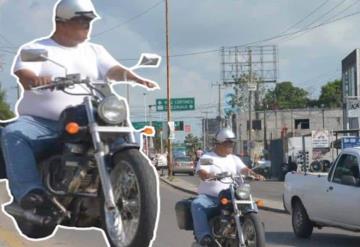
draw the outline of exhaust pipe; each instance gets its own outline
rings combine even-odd
[[[52,218],[49,216],[42,216],[34,214],[34,212],[30,210],[25,210],[21,208],[18,204],[14,203],[11,204],[6,206],[5,207],[5,211],[16,218],[18,220],[23,220],[28,221],[37,225],[41,226],[45,226],[52,222]]]

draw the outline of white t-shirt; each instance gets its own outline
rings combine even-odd
[[[46,38],[32,42],[23,46],[22,49],[44,49],[48,51],[48,57],[53,60],[66,67],[68,74],[73,74],[80,73],[82,79],[89,78],[95,80],[99,80],[104,79],[110,68],[119,64],[101,45],[97,45],[89,42],[85,42],[80,44],[75,47],[65,47],[60,45],[50,38]],[[49,119],[58,120],[61,113],[66,107],[78,105],[83,102],[84,96],[76,96],[67,94],[61,91],[44,90],[35,92],[25,90],[23,98],[19,104],[18,111],[20,115],[30,115],[37,116]],[[20,56],[16,56],[14,61],[13,72],[23,69],[27,69],[39,76],[65,77],[65,70],[61,67],[49,61],[43,62],[22,62]],[[88,93],[84,86],[76,85],[76,87],[65,90],[73,93]]]
[[[209,173],[220,174],[218,173],[228,172],[234,175],[240,175],[240,171],[247,166],[236,156],[231,154],[230,154],[225,157],[221,157],[214,152],[210,152],[202,155],[198,162],[196,172],[203,170]],[[225,189],[229,189],[229,184],[223,183],[219,181],[201,181],[198,190],[198,194],[204,194],[212,196],[218,196],[219,192]],[[230,182],[230,178],[221,180],[224,182]]]

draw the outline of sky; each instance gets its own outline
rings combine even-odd
[[[360,1],[356,0],[197,0],[168,0],[169,10],[170,70],[171,94],[173,98],[195,97],[195,111],[173,112],[173,120],[181,121],[191,126],[194,135],[201,137],[201,118],[213,118],[217,117],[218,89],[214,84],[221,81],[221,57],[218,51],[222,47],[239,46],[251,43],[258,45],[278,45],[278,81],[292,81],[295,86],[303,88],[314,98],[318,97],[321,87],[329,81],[341,78],[341,60],[354,49],[359,47],[360,33],[357,28],[360,18]],[[102,45],[120,62],[126,66],[134,65],[142,52],[165,55],[165,1],[161,0],[92,0],[101,19],[94,23],[91,41]],[[52,18],[54,0],[0,0],[0,60],[2,67],[0,74],[1,85],[7,92],[7,101],[14,107],[16,100],[16,81],[10,74],[13,57],[20,46],[36,38],[47,36],[52,32]],[[158,82],[162,89],[155,91],[147,91],[141,87],[131,87],[130,106],[132,121],[144,121],[145,118],[159,121],[167,119],[165,113],[153,111],[149,116],[149,105],[153,105],[158,98],[166,98],[166,60],[164,56],[161,65],[158,69],[138,70],[139,74]],[[126,87],[117,85],[117,93],[126,96]],[[231,87],[222,89],[221,103],[223,108],[223,95],[233,91]],[[185,132],[176,132],[176,140],[182,140]],[[283,34],[281,37],[258,43],[252,43]]]

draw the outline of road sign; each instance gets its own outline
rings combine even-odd
[[[347,101],[348,117],[360,117],[360,100],[358,99],[348,99]]]
[[[341,142],[341,148],[344,149],[344,148],[359,147],[360,145],[360,137],[342,137]]]
[[[145,127],[146,125],[149,126],[150,126],[150,122],[146,122],[142,121],[143,122],[139,121],[141,122],[132,122],[133,127],[136,129],[141,129]],[[151,124],[155,129],[155,130],[159,130],[163,129],[163,122],[159,121],[152,121]],[[184,129],[184,122],[182,121],[175,121],[175,130],[178,131],[183,131]]]
[[[329,131],[325,130],[319,130],[317,131],[312,131],[312,148],[329,148],[330,146]]]
[[[247,84],[249,92],[250,91],[256,91],[257,89],[257,84],[255,83],[250,82],[248,83]]]
[[[182,111],[195,110],[195,98],[172,98],[170,102],[172,111]],[[167,99],[156,99],[156,111],[167,111]]]

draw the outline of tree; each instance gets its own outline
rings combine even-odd
[[[321,93],[319,99],[318,107],[319,106],[323,105],[325,107],[332,108],[341,107],[342,103],[342,81],[340,80],[335,80],[329,82],[321,88]]]
[[[201,143],[198,137],[191,135],[193,134],[188,134],[185,138],[184,142],[186,146],[187,150],[187,153],[191,155],[195,155],[195,151],[199,148],[201,147]]]
[[[2,89],[0,84],[0,120],[7,120],[14,117],[14,114],[11,112],[10,107],[6,102],[6,94],[5,90]]]
[[[270,108],[285,109],[304,108],[308,106],[309,101],[308,96],[308,92],[301,88],[293,86],[292,82],[287,81],[283,82],[277,84],[273,90],[269,89],[265,95],[264,102],[265,106],[266,104]]]

